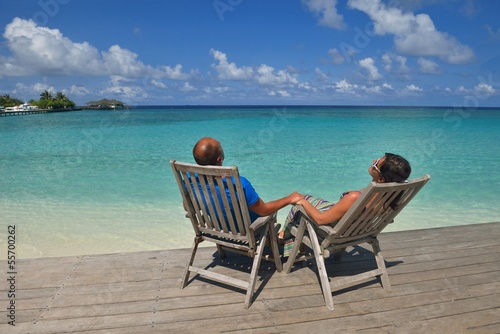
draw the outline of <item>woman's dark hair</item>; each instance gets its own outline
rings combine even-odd
[[[380,169],[382,176],[386,182],[403,182],[407,180],[411,173],[411,167],[408,161],[404,158],[399,155],[389,153],[385,153],[385,160]]]
[[[404,158],[398,155],[393,154],[389,153],[385,153],[385,160],[380,169],[382,176],[386,182],[403,182],[407,180],[411,173],[411,167],[408,161]],[[400,192],[391,202],[389,205],[393,210],[396,210],[399,204],[399,202],[404,192]]]

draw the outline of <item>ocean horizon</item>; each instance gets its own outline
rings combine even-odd
[[[193,236],[191,224],[185,217],[180,196],[169,165],[171,159],[194,163],[191,153],[193,145],[200,137],[211,136],[220,140],[225,152],[225,165],[238,165],[241,175],[248,177],[264,202],[298,191],[336,201],[343,191],[364,188],[371,181],[367,171],[373,160],[388,152],[399,154],[408,159],[412,166],[412,179],[429,173],[432,179],[385,231],[396,231],[500,221],[499,195],[500,191],[500,150],[496,146],[500,141],[500,108],[324,106],[135,106],[125,110],[111,111],[88,110],[7,117],[0,117],[1,180],[0,209],[3,223],[0,241],[6,245],[9,226],[16,226],[17,259],[182,248],[191,247]],[[278,212],[278,221],[282,224],[290,206]],[[6,259],[6,251],[0,258]]]

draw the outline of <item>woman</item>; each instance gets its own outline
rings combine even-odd
[[[353,190],[343,193],[338,202],[334,203],[308,195],[296,202],[301,205],[309,216],[317,223],[321,225],[331,224],[339,221],[361,194],[362,190]],[[387,153],[382,157],[373,161],[373,164],[369,167],[368,171],[372,178],[372,181],[379,183],[390,182],[403,182],[407,180],[411,172],[411,167],[408,161],[401,156],[389,153]],[[291,237],[290,228],[290,223],[298,226],[298,222],[294,219],[297,211],[297,207],[293,207],[288,215],[284,225],[284,229],[279,236],[280,239]]]

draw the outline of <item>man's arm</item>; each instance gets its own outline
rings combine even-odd
[[[256,203],[249,206],[249,210],[261,216],[267,216],[290,204],[294,204],[298,201],[304,197],[304,196],[296,192],[280,199],[274,200],[269,202],[265,202],[259,197]]]

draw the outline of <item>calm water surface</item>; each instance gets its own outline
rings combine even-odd
[[[500,221],[500,109],[467,110],[416,108],[375,108],[263,107],[257,108],[199,107],[195,108],[148,108],[119,111],[85,111],[6,117],[0,117],[0,210],[2,217],[0,240],[5,246],[8,226],[16,224],[18,257],[24,258],[118,252],[191,247],[192,228],[184,216],[181,201],[168,163],[170,159],[193,162],[191,155],[192,145],[202,136],[213,136],[220,140],[225,150],[225,165],[237,164],[242,175],[250,179],[262,198],[269,201],[295,191],[309,193],[335,201],[344,190],[364,188],[370,180],[367,170],[373,160],[388,152],[401,154],[411,162],[413,169],[412,178],[429,173],[432,179],[387,231],[391,231]],[[287,212],[287,207],[279,212],[278,217],[282,223]]]

